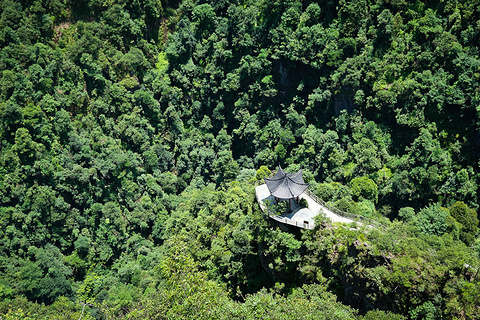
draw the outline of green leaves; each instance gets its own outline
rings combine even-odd
[[[352,179],[350,183],[352,192],[354,196],[359,197],[372,201],[376,203],[378,200],[378,187],[374,181],[364,176],[365,177],[360,177]]]
[[[453,204],[449,209],[451,215],[457,222],[461,224],[460,231],[460,239],[468,245],[472,245],[477,234],[479,221],[477,216],[477,212],[473,209],[470,208],[463,202],[460,201]]]
[[[478,96],[480,60],[478,56],[478,1],[406,2],[402,0],[379,1],[320,1],[304,4],[295,1],[164,3],[157,1],[51,1],[1,2],[0,8],[0,300],[22,295],[65,311],[65,317],[79,318],[82,306],[59,297],[80,298],[93,305],[95,317],[210,318],[361,318],[354,311],[336,302],[333,292],[364,312],[373,307],[398,311],[412,318],[475,317],[478,286],[473,273],[478,242]],[[270,228],[256,208],[250,178],[261,182],[279,162],[297,170],[303,167],[312,189],[324,200],[346,211],[378,219],[380,214],[402,218],[388,230],[329,227],[327,221],[302,236]],[[20,299],[13,306],[43,309]],[[386,318],[387,314],[373,310],[364,317]],[[474,247],[473,251],[456,239]]]
[[[447,232],[453,235],[458,235],[458,227],[453,220],[449,213],[447,209],[439,206],[438,204],[434,204],[421,210],[414,218],[415,223],[422,232],[432,235],[440,236]]]

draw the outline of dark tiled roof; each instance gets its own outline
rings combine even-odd
[[[297,197],[303,193],[307,189],[309,185],[303,181],[301,168],[296,174],[289,174],[284,172],[279,165],[278,171],[273,178],[265,178],[265,182],[271,194],[275,197],[283,199],[288,199]]]

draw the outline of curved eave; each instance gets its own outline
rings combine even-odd
[[[290,199],[295,198],[299,196],[307,189],[309,185],[307,184],[304,184],[300,185],[296,185],[295,188],[284,188],[278,188],[272,192],[271,191],[272,196],[273,196],[280,199]]]
[[[301,168],[297,173],[291,175],[284,172],[280,166],[278,170],[274,177],[270,178],[264,178],[265,182],[272,196],[281,199],[288,199],[295,198],[299,196],[307,189],[309,185],[303,181]]]

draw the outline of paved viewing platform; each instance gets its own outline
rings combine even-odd
[[[338,215],[316,201],[305,192],[298,197],[305,199],[308,204],[307,208],[301,206],[294,201],[291,202],[291,207],[292,211],[290,213],[286,213],[279,215],[268,213],[271,218],[281,223],[296,226],[300,228],[313,229],[315,225],[313,218],[322,213],[327,217],[330,218],[332,222],[350,223],[355,221]],[[266,184],[262,184],[255,188],[256,196],[261,208],[265,212],[267,212],[266,202],[270,201],[274,204],[274,200]]]

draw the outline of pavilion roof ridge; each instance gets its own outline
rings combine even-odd
[[[282,199],[289,199],[297,197],[301,194],[308,188],[309,184],[304,182],[302,176],[302,168],[297,172],[293,174],[285,173],[279,164],[277,172],[272,178],[266,178],[264,179],[270,192],[274,197]]]

